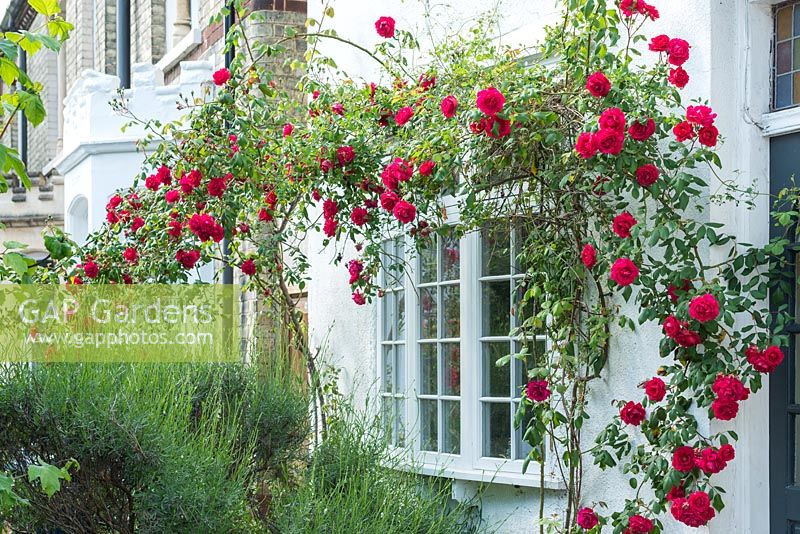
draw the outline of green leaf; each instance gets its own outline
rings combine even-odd
[[[20,105],[26,117],[34,127],[41,123],[44,119],[46,112],[40,96],[37,94],[22,90],[18,90],[17,92],[20,98]]]
[[[295,37],[297,35],[297,31],[294,27],[290,26],[286,26],[284,30],[284,35],[289,38]]]
[[[0,60],[0,79],[7,85],[12,85],[18,79],[20,71],[15,63],[6,57],[2,57]]]
[[[45,247],[48,251],[53,259],[58,260],[66,258],[72,254],[72,250],[70,244],[64,240],[63,236],[48,236],[50,235],[44,237],[44,243]]]
[[[28,470],[28,478],[31,483],[38,479],[43,491],[49,498],[61,489],[61,480],[72,481],[68,469],[77,464],[72,460],[66,464],[62,469],[40,460],[39,465],[29,465]]]
[[[28,2],[33,9],[38,13],[48,17],[59,14],[61,11],[58,0],[28,0]]]
[[[7,250],[16,249],[23,249],[28,247],[28,245],[27,244],[12,240],[8,240],[10,241],[5,241],[4,240],[3,245]]]
[[[3,263],[19,276],[23,276],[28,271],[28,262],[25,257],[18,253],[14,252],[10,252],[3,256]]]

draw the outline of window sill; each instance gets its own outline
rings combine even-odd
[[[424,464],[414,469],[422,475],[435,476],[458,480],[463,480],[486,483],[510,485],[514,486],[540,488],[551,490],[564,490],[565,486],[562,480],[552,475],[545,475],[544,484],[538,475],[527,475],[502,471],[493,471],[478,469],[467,469],[451,467],[443,467],[432,464]]]
[[[770,137],[794,133],[800,131],[800,106],[783,110],[771,112],[763,114],[761,118],[761,123],[763,127],[762,135],[765,137]]]
[[[202,31],[198,28],[191,28],[187,34],[180,42],[167,52],[161,60],[156,63],[156,68],[163,72],[167,71],[176,65],[202,43]]]

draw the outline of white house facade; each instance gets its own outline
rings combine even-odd
[[[544,492],[546,515],[558,515],[565,505],[562,483],[553,466],[547,464],[544,488],[537,473],[522,474],[522,460],[528,451],[512,421],[522,380],[519,369],[496,368],[493,361],[515,342],[506,335],[513,323],[514,231],[496,234],[477,233],[439,244],[436,254],[415,259],[406,279],[392,283],[383,298],[368,306],[354,306],[342,267],[331,264],[335,252],[322,247],[323,236],[313,234],[307,244],[311,265],[308,293],[308,327],[310,344],[341,370],[341,388],[360,405],[383,410],[391,424],[394,444],[411,452],[424,473],[453,479],[453,498],[464,500],[477,497],[482,519],[502,533],[536,533],[540,494]],[[708,99],[718,115],[717,125],[725,140],[719,151],[727,178],[746,188],[752,186],[764,194],[781,189],[792,174],[800,174],[800,88],[800,1],[742,0],[661,0],[656,2],[662,17],[646,25],[645,32],[686,38],[692,43],[691,76],[685,97]],[[797,358],[791,345],[784,363],[767,381],[766,387],[743,406],[733,426],[740,438],[735,461],[719,476],[728,491],[725,510],[701,533],[800,534],[800,380],[796,381]],[[74,80],[64,102],[64,149],[48,168],[63,179],[64,227],[79,240],[103,221],[105,204],[115,189],[129,184],[144,157],[134,148],[141,131],[119,132],[123,121],[107,106],[120,81],[112,75],[87,70]],[[375,0],[370,1],[338,0],[331,24],[340,34],[369,47],[378,40],[372,24],[379,16],[394,16],[399,27],[419,30],[418,35],[438,35],[441,26],[458,27],[492,6],[478,0],[465,0],[446,6],[427,1]],[[657,368],[661,327],[652,323],[634,332],[615,332],[605,374],[591,385],[592,418],[583,430],[586,443],[618,412],[611,401],[642,396],[637,386]],[[156,66],[135,66],[128,95],[140,118],[174,119],[176,95],[199,90],[219,62],[183,61],[175,50]],[[497,32],[504,43],[530,45],[543,37],[545,25],[556,20],[559,12],[554,0],[500,0]],[[764,245],[770,237],[770,201],[762,194],[752,210],[743,205],[710,203],[705,215],[745,242]],[[603,501],[616,510],[633,491],[619,470],[601,471],[586,463],[583,491],[587,505]],[[361,53],[340,43],[319,44],[352,77],[377,82],[378,70]],[[178,42],[190,51],[200,46],[203,25],[192,24]],[[488,291],[505,292],[507,305],[489,308],[482,297]],[[505,241],[510,254],[495,257],[487,250],[486,240]],[[667,519],[668,534],[697,531]],[[162,68],[178,66],[180,70],[165,84]],[[312,2],[306,15],[319,19],[320,2]],[[398,239],[392,252],[404,254],[404,243]],[[715,179],[709,176],[710,194],[714,193]]]

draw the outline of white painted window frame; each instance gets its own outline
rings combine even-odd
[[[419,327],[418,258],[413,249],[413,241],[405,239],[407,272],[404,278],[406,335],[405,348],[405,373],[406,385],[404,423],[406,442],[402,452],[410,452],[413,457],[408,464],[421,473],[456,479],[552,489],[561,489],[564,485],[556,470],[551,454],[546,454],[544,484],[540,476],[540,464],[531,461],[525,475],[522,471],[524,459],[510,460],[483,456],[482,374],[481,329],[481,233],[476,231],[460,238],[460,275],[459,286],[461,323],[460,328],[461,365],[460,382],[461,403],[460,454],[421,451],[419,436],[419,407],[417,399],[419,372]],[[383,391],[383,304],[376,305],[377,323],[377,344],[376,348],[379,391]],[[451,196],[442,199],[446,209],[448,223],[456,224],[460,221],[456,200]],[[439,429],[440,437],[443,425],[439,416]],[[512,456],[516,445],[512,439]],[[409,262],[409,250],[414,258]]]

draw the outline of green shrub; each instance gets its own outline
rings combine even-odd
[[[26,531],[57,528],[65,532],[252,532],[262,529],[259,501],[264,499],[261,481],[282,474],[286,465],[303,453],[308,431],[308,399],[295,380],[279,369],[255,365],[101,364],[61,364],[41,366],[12,365],[0,368],[0,466],[17,475],[39,458],[57,465],[73,457],[81,467],[53,498],[45,498],[30,485],[20,484],[17,491],[32,503],[4,518],[16,529]]]
[[[392,454],[382,434],[379,423],[353,414],[332,422],[324,439],[314,452],[303,483],[296,489],[282,493],[277,500],[273,518],[274,530],[283,534],[337,534],[341,533],[380,534],[463,534],[478,531],[479,520],[476,507],[452,501],[449,481],[440,478],[419,476],[410,472],[404,460]]]

